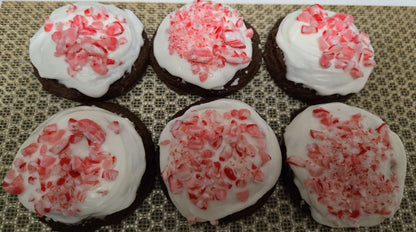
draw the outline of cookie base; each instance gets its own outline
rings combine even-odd
[[[155,149],[151,134],[147,128],[135,114],[126,108],[114,103],[108,102],[99,102],[95,103],[89,103],[85,105],[93,105],[112,112],[129,119],[134,125],[142,140],[145,149],[146,169],[142,177],[141,182],[137,190],[135,199],[130,206],[122,210],[106,216],[102,219],[98,218],[88,218],[83,220],[77,224],[68,224],[57,222],[45,217],[40,218],[40,221],[50,226],[53,231],[92,231],[102,226],[121,223],[119,222],[131,215],[137,209],[152,190],[155,182],[155,158],[156,156]]]

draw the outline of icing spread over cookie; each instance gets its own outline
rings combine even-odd
[[[101,217],[121,210],[128,207],[134,200],[136,196],[136,192],[145,169],[144,148],[141,139],[128,119],[119,117],[115,114],[99,108],[83,106],[63,111],[53,116],[38,127],[21,147],[13,163],[13,169],[9,170],[3,182],[4,190],[13,194],[18,194],[19,199],[25,207],[36,212],[40,217],[44,216],[65,223],[76,223],[87,217]]]
[[[125,72],[129,73],[134,62],[137,58],[144,42],[142,37],[143,25],[130,10],[122,10],[112,5],[104,5],[97,3],[77,3],[56,9],[46,20],[43,27],[32,37],[29,50],[31,61],[38,70],[41,77],[55,79],[69,88],[73,88],[90,97],[100,97],[106,93],[110,85],[122,77]]]
[[[251,40],[254,31],[251,28],[247,29],[244,24],[243,20],[237,11],[218,3],[213,3],[209,1],[196,1],[172,12],[169,16],[168,15],[160,25],[154,41],[154,53],[159,65],[173,75],[179,77],[188,82],[197,85],[206,89],[221,89],[227,82],[231,80],[237,71],[248,66],[251,60],[252,49]]]
[[[326,11],[319,5],[315,5],[311,7],[296,11],[286,16],[280,25],[276,38],[279,48],[283,51],[285,62],[287,69],[286,78],[292,81],[303,84],[307,87],[315,90],[321,95],[339,94],[344,95],[351,93],[357,92],[362,89],[368,78],[375,64],[374,57],[374,52],[370,44],[370,40],[368,34],[362,32],[360,33],[353,23],[353,18],[351,15]]]
[[[169,194],[176,207],[192,223],[199,221],[209,221],[215,225],[218,219],[239,211],[253,204],[275,184],[280,173],[281,159],[279,146],[273,131],[257,114],[254,110],[239,101],[223,99],[193,107],[182,116],[170,122],[163,131],[159,140],[162,176],[169,190]]]
[[[387,125],[378,118],[365,111],[338,103],[327,105],[322,105],[311,107],[303,112],[286,128],[285,139],[287,150],[288,162],[294,170],[296,177],[295,183],[300,189],[302,197],[310,204],[313,217],[320,223],[336,227],[352,227],[376,225],[388,217],[392,217],[399,207],[403,192],[406,162],[404,149],[398,137],[388,129]]]

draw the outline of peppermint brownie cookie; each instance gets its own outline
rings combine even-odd
[[[279,144],[273,131],[267,123],[248,105],[240,101],[227,99],[219,99],[200,102],[180,112],[167,125],[162,132],[159,140],[160,152],[159,161],[163,182],[167,195],[182,215],[191,223],[208,221],[215,225],[221,222],[226,222],[238,219],[253,212],[261,207],[274,190],[281,168],[281,156]]]
[[[113,103],[99,103],[101,108],[93,106],[80,106],[62,111],[49,118],[37,128],[23,144],[17,153],[12,168],[7,173],[3,182],[3,189],[12,194],[17,194],[20,202],[29,210],[37,213],[41,220],[49,225],[55,230],[65,230],[69,231],[92,230],[104,225],[116,223],[131,214],[145,198],[152,188],[154,179],[154,147],[150,134],[146,128],[134,114],[125,108]]]
[[[351,15],[324,10],[320,5],[315,5],[309,8],[298,10],[277,21],[268,36],[265,48],[264,55],[267,69],[274,80],[288,95],[311,104],[336,101],[344,101],[362,89],[367,81],[375,65],[374,52],[368,34],[359,31],[353,23],[353,19]]]
[[[196,1],[176,10],[167,16],[161,23],[153,38],[153,47],[151,55],[151,63],[157,75],[168,87],[181,94],[197,94],[205,97],[212,96],[223,96],[228,95],[244,87],[257,73],[262,61],[259,37],[253,27],[243,20],[238,11],[224,5],[207,1]]]
[[[284,136],[287,153],[287,160],[295,175],[294,181],[302,197],[310,207],[313,218],[319,223],[333,227],[347,227],[374,226],[393,216],[398,209],[403,195],[406,166],[406,156],[403,144],[398,136],[378,117],[364,110],[339,103],[329,103],[309,107],[294,118],[287,127]]]
[[[31,38],[29,47],[30,59],[34,67],[34,73],[41,83],[44,89],[57,96],[82,102],[91,101],[100,101],[116,97],[124,94],[134,87],[146,70],[150,46],[143,25],[132,11],[119,9],[113,5],[107,5],[91,2],[80,2],[70,5],[64,6],[56,10],[46,19],[43,27]]]

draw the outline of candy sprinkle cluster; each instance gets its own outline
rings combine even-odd
[[[108,194],[108,190],[92,190],[101,184],[114,181],[117,177],[119,172],[114,169],[116,161],[116,157],[103,149],[101,145],[106,141],[106,134],[102,128],[92,120],[88,119],[75,120],[71,118],[68,122],[69,130],[62,129],[58,128],[57,124],[51,124],[45,127],[35,142],[22,149],[22,158],[16,158],[13,164],[14,168],[8,171],[3,182],[3,189],[12,194],[21,194],[28,188],[35,188],[29,197],[29,202],[33,202],[36,213],[41,217],[45,214],[52,212],[59,212],[65,215],[73,215],[80,211],[78,205],[85,201],[88,191],[96,191],[96,193],[104,196]],[[119,123],[115,121],[108,125],[110,130],[117,135],[120,131]],[[85,154],[73,154],[82,150]]]
[[[121,66],[122,63],[108,57],[108,53],[115,50],[121,45],[126,44],[127,38],[120,36],[124,33],[124,28],[122,24],[126,24],[126,19],[118,15],[115,17],[115,21],[109,22],[109,15],[106,8],[97,9],[91,8],[86,9],[82,14],[77,14],[70,20],[66,22],[58,22],[54,23],[51,19],[45,19],[44,27],[45,32],[51,32],[54,27],[56,31],[52,34],[52,39],[56,44],[55,56],[58,57],[64,56],[69,66],[67,69],[68,74],[73,77],[88,64],[97,74],[104,75],[108,73],[108,66],[117,64]],[[72,14],[77,10],[77,6],[70,5],[65,13]]]
[[[313,117],[320,120],[323,130],[310,130],[310,135],[314,142],[307,145],[308,159],[295,155],[291,156],[286,160],[289,164],[307,169],[311,176],[303,182],[312,194],[316,194],[317,200],[327,207],[328,213],[340,219],[346,219],[356,223],[359,216],[365,215],[378,214],[386,217],[392,214],[399,203],[391,198],[391,194],[398,192],[399,186],[395,172],[385,175],[382,171],[382,167],[387,161],[392,170],[396,165],[396,161],[392,158],[393,152],[390,142],[387,125],[383,123],[377,128],[365,128],[362,124],[363,116],[359,114],[352,115],[349,120],[341,121],[323,108],[313,109]]]
[[[242,28],[244,24],[243,20],[239,15],[238,11],[229,9],[221,4],[214,4],[209,1],[195,1],[189,6],[177,10],[170,15],[170,27],[168,28],[169,38],[169,52],[171,55],[176,53],[182,58],[191,63],[192,72],[199,76],[200,81],[203,82],[209,78],[212,71],[223,67],[227,64],[235,65],[248,63],[252,60],[242,49],[246,48],[244,37],[250,38],[254,35],[251,28],[242,32]]]
[[[304,23],[301,28],[301,34],[309,34],[318,33],[319,30],[323,29],[323,33],[321,37],[319,37],[319,46],[322,53],[319,62],[323,68],[328,68],[333,65],[338,69],[343,69],[345,72],[350,74],[354,79],[363,77],[363,73],[359,65],[361,62],[366,67],[370,67],[375,66],[374,53],[370,48],[370,39],[368,34],[362,32],[360,33],[355,32],[353,22],[353,17],[350,15],[342,13],[338,13],[332,16],[328,16],[328,13],[318,3],[309,8],[305,8],[297,18],[297,20]]]
[[[176,120],[170,131],[174,139],[161,141],[160,146],[169,146],[168,166],[162,172],[163,179],[168,181],[170,190],[174,195],[185,191],[192,203],[202,210],[207,210],[209,201],[222,201],[230,197],[235,197],[241,202],[245,202],[249,197],[249,191],[246,186],[250,183],[262,183],[264,174],[260,168],[271,159],[266,147],[265,135],[256,124],[249,123],[246,119],[250,117],[251,112],[246,109],[233,109],[222,114],[214,110],[206,110],[202,112],[193,111],[188,114],[185,120]],[[236,196],[228,196],[230,188],[237,188]],[[191,224],[193,222],[188,218]]]

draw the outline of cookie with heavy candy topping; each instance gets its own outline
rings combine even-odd
[[[20,202],[29,210],[37,213],[41,221],[51,226],[53,230],[68,231],[91,231],[104,225],[115,224],[132,214],[143,201],[153,187],[154,181],[155,150],[151,135],[143,123],[129,110],[114,103],[105,102],[94,104],[97,106],[81,106],[72,108],[59,112],[40,125],[21,146],[15,158],[12,169],[8,171],[3,182],[3,190],[13,194],[17,194]]]
[[[248,105],[240,101],[228,99],[206,99],[178,112],[162,131],[159,141],[159,163],[161,172],[162,186],[167,196],[183,216],[191,223],[208,221],[214,225],[223,222],[233,221],[250,214],[259,209],[273,192],[281,169],[281,154],[277,139],[273,131],[261,117]]]
[[[259,35],[252,26],[242,19],[237,11],[221,4],[216,4],[209,1],[199,1],[186,5],[170,14],[162,21],[153,37],[150,57],[152,66],[159,78],[170,88],[180,94],[194,94],[206,97],[216,97],[229,95],[244,87],[255,75],[260,67],[262,61]]]

